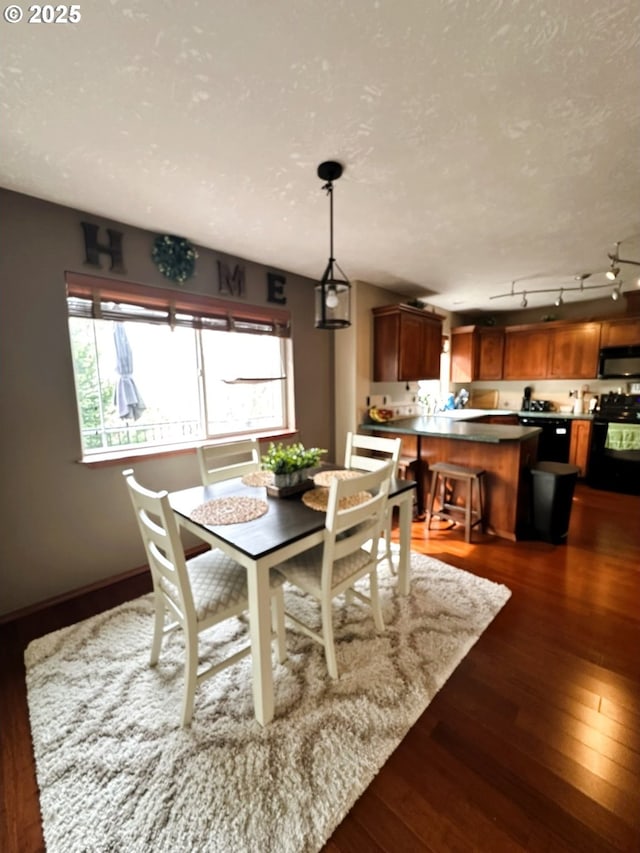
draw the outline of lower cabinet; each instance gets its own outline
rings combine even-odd
[[[580,472],[579,476],[584,478],[587,474],[589,453],[590,449],[592,425],[591,421],[577,419],[572,421],[570,438],[569,459],[570,464],[576,465],[580,468]]]

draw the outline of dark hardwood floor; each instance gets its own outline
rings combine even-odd
[[[565,545],[531,542],[512,543],[486,536],[478,544],[466,545],[460,529],[425,536],[423,524],[414,523],[412,548],[510,587],[513,596],[430,705],[324,848],[326,853],[361,853],[365,851],[573,851],[640,851],[640,498],[596,491],[579,484],[574,498],[569,539]],[[0,730],[2,803],[0,849],[5,853],[32,853],[44,850],[24,685],[23,649],[34,638],[147,591],[150,581],[145,574],[2,626]]]

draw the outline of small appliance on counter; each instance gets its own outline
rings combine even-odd
[[[546,400],[533,400],[533,399],[529,401],[529,407],[528,411],[533,412],[550,412],[554,410],[553,402]]]
[[[552,402],[545,400],[536,400],[532,399],[532,386],[525,386],[521,406],[521,411],[526,412],[546,412],[553,411],[554,408]]]
[[[521,411],[529,411],[530,409],[532,389],[529,385],[524,388],[524,392],[521,405]]]

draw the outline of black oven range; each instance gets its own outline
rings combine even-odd
[[[587,477],[587,483],[595,488],[627,494],[640,495],[640,394],[621,394],[612,392],[602,395],[594,413],[591,444]]]

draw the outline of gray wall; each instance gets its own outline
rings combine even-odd
[[[81,449],[67,321],[64,270],[108,276],[108,260],[102,255],[102,269],[86,266],[81,220],[123,231],[126,275],[112,277],[157,286],[174,286],[157,271],[150,257],[154,233],[0,189],[0,448],[2,508],[0,616],[122,573],[146,562],[121,474],[127,463],[93,467],[80,464]],[[313,329],[313,281],[282,271],[286,278],[287,306],[292,315],[297,427],[304,444],[326,447],[333,455],[333,334]],[[199,482],[195,453],[157,458],[135,463],[136,476],[151,488],[181,489]],[[195,276],[183,289],[218,296],[217,261],[241,262],[200,246]],[[247,290],[242,302],[265,305],[267,267],[244,260]]]

